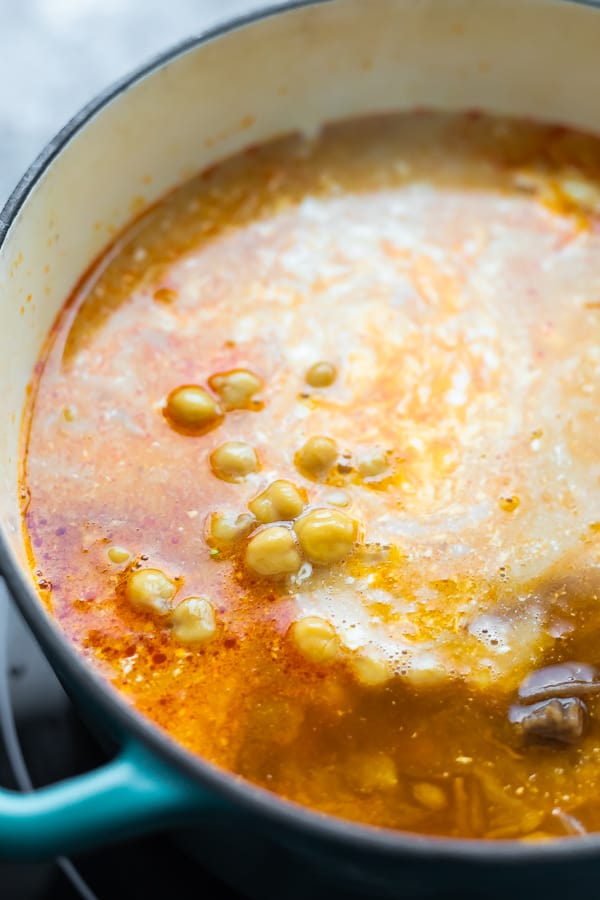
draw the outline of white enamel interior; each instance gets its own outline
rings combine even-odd
[[[600,11],[563,0],[336,0],[267,18],[196,47],[153,72],[108,103],[69,141],[37,183],[11,227],[0,253],[0,352],[2,379],[0,400],[0,517],[16,553],[23,554],[17,499],[17,481],[21,416],[29,380],[44,340],[61,305],[88,266],[130,218],[188,176],[244,146],[296,128],[309,129],[326,120],[384,110],[423,106],[447,109],[475,108],[560,122],[593,130],[600,128],[600,112],[594,87],[600,68]]]

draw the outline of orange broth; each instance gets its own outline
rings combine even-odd
[[[346,819],[426,834],[539,840],[600,829],[600,697],[586,688],[583,732],[574,739],[530,739],[508,719],[528,674],[556,662],[600,665],[600,450],[600,144],[597,138],[560,128],[478,116],[415,113],[328,125],[316,139],[295,135],[247,151],[205,172],[164,199],[119,239],[62,309],[42,354],[25,420],[24,527],[40,598],[81,653],[134,706],[188,749],[291,800]],[[298,522],[316,509],[353,523],[352,542],[323,563],[302,537]],[[182,385],[197,385],[220,410],[212,428],[193,431],[164,416],[166,397]],[[302,513],[264,522],[252,521],[247,504],[280,478],[290,482],[301,499]],[[271,526],[291,545],[291,571],[266,574],[251,567],[249,543]],[[254,449],[255,468],[233,481],[216,476],[210,454],[230,440]],[[177,631],[175,609],[189,596],[209,600],[213,634],[194,640]],[[132,602],[132,576],[149,568],[160,570],[173,586],[160,611]],[[260,386],[244,405],[229,409],[215,388],[215,374],[249,371]],[[335,458],[321,468],[304,468],[297,453],[315,435],[331,439]],[[215,512],[248,516],[245,532],[227,545],[210,533]],[[303,645],[293,624],[310,619],[331,630],[332,639]],[[307,383],[307,371],[320,360],[329,363],[334,380],[316,388]]]

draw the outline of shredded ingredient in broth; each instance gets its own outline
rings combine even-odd
[[[49,339],[28,412],[22,512],[41,598],[77,647],[135,706],[189,749],[286,797],[339,816],[420,833],[530,841],[600,829],[600,652],[600,140],[561,128],[480,117],[409,114],[332,125],[311,141],[294,135],[229,159],[167,197],[141,221],[63,309]]]

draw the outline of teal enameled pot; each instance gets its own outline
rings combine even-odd
[[[7,859],[32,859],[67,854],[148,831],[231,822],[231,833],[265,834],[280,847],[288,867],[297,867],[299,886],[307,873],[320,888],[298,888],[297,897],[376,897],[521,896],[533,889],[549,897],[593,896],[600,874],[600,835],[536,845],[434,839],[367,827],[322,815],[285,801],[190,754],[132,709],[78,654],[40,604],[26,562],[19,516],[18,481],[21,417],[28,383],[45,337],[66,297],[96,256],[131,217],[187,177],[243,147],[294,129],[310,130],[327,120],[403,108],[476,109],[553,121],[600,131],[600,11],[589,4],[550,0],[328,0],[293,4],[238,20],[178,46],[113,87],[85,108],[57,135],[25,175],[0,216],[0,418],[0,566],[14,598],[69,694],[96,730],[120,747],[113,760],[98,770],[25,795],[0,790],[0,856]],[[229,850],[233,869],[240,844],[232,841]]]

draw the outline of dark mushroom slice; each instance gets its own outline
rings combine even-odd
[[[528,740],[535,742],[552,742],[564,744],[575,744],[583,737],[587,720],[587,710],[583,701],[576,697],[562,698],[556,697],[526,706],[513,705],[509,711],[509,720],[515,727],[518,734]]]
[[[519,688],[518,693],[519,699],[531,702],[556,697],[569,697],[587,695],[600,692],[600,672],[594,667],[588,664],[573,662],[565,662],[539,669],[532,672],[524,679]]]

